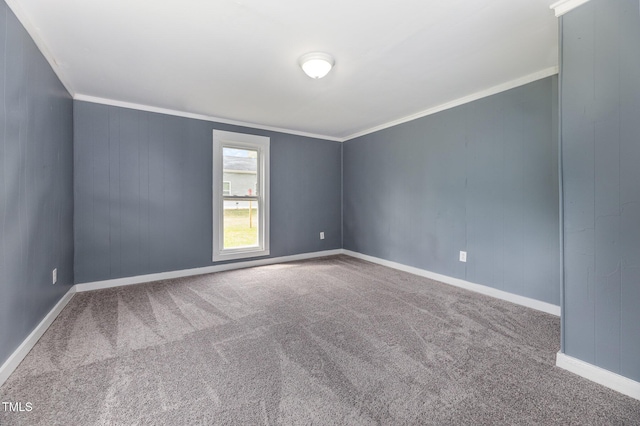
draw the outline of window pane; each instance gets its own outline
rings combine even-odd
[[[215,262],[228,259],[240,259],[269,255],[269,209],[264,207],[268,201],[270,185],[269,178],[270,139],[264,136],[213,130],[213,144],[212,148],[213,160],[212,169],[213,197],[213,237],[212,258]]]
[[[223,195],[242,196],[256,195],[258,151],[255,150],[223,147]]]
[[[224,249],[230,249],[246,247],[258,247],[259,210],[257,201],[224,201],[224,230]]]

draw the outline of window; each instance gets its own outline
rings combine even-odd
[[[261,136],[214,130],[213,137],[213,261],[264,256],[269,254],[269,154],[270,138]]]

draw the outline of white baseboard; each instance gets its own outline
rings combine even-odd
[[[640,400],[640,382],[638,382],[610,371],[572,357],[558,351],[556,358],[556,366],[599,384],[621,393],[635,399]]]
[[[40,338],[45,332],[72,298],[75,292],[75,286],[72,286],[60,300],[36,327],[22,343],[4,363],[0,368],[0,385],[1,387],[27,355]]]
[[[182,270],[100,281],[75,284],[62,298],[0,368],[0,386],[4,383],[71,299],[75,293],[150,282],[244,268],[296,261],[333,255],[344,254],[399,270],[500,299],[559,316],[561,307],[544,302],[458,279],[421,269],[343,249],[329,250],[295,255],[261,259]],[[640,395],[640,384],[631,380],[567,356],[563,354],[558,354],[557,365],[582,376],[589,378],[587,374],[574,371],[576,367],[564,367],[568,362],[573,366],[579,363],[589,367],[581,370],[598,369],[609,375],[619,377],[618,382],[625,383],[626,388],[631,389],[633,394],[622,391],[621,392],[636,398]],[[574,361],[562,361],[560,357],[570,359]],[[616,387],[601,383],[617,391]],[[600,381],[591,379],[599,383]]]
[[[75,284],[75,291],[82,292],[145,283],[161,280],[171,279],[231,270],[259,266],[295,261],[340,254],[344,254],[414,274],[483,294],[535,309],[555,315],[560,317],[560,307],[555,305],[481,285],[435,273],[421,269],[343,249],[330,250],[287,256],[260,259],[181,270],[99,281]]]
[[[330,250],[286,256],[253,260],[189,269],[151,274],[92,282],[76,284],[76,292],[82,292],[109,288],[130,285],[191,276],[238,269],[302,260],[340,254],[344,254],[342,249]]]
[[[177,278],[243,268],[296,261],[333,255],[344,254],[342,249],[324,251],[272,258],[267,258],[206,267],[160,273],[87,283],[77,284],[72,287],[52,309],[0,368],[0,387],[5,382],[68,303],[76,292],[82,292],[121,286],[150,282],[159,280]]]
[[[548,313],[556,316],[560,316],[561,312],[560,306],[507,292],[483,285],[470,282],[436,273],[430,271],[375,257],[348,250],[343,250],[344,253],[353,257],[365,260],[385,266],[431,279],[444,283],[482,294]]]
[[[1,387],[68,303],[75,293],[162,280],[265,265],[343,254],[375,263],[465,289],[559,316],[561,307],[555,305],[474,283],[375,257],[343,249],[336,249],[324,251],[272,258],[268,258],[206,267],[129,277],[117,279],[77,284],[69,290],[0,368],[0,385]],[[601,368],[558,352],[556,360],[557,366],[636,399],[640,400],[640,383]]]

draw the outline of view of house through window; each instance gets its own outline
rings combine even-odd
[[[257,247],[259,243],[258,239],[260,222],[259,217],[259,203],[257,190],[258,176],[258,150],[223,147],[223,229],[224,237],[223,249],[229,249],[247,247]]]
[[[270,138],[265,136],[213,130],[212,192],[213,196],[213,261],[248,258],[269,255],[269,166]]]

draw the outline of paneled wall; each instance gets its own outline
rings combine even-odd
[[[74,105],[75,147],[75,261],[76,283],[207,266],[212,264],[212,129],[258,134],[271,137],[271,172],[270,251],[272,257],[341,248],[341,147],[340,143],[116,107],[76,101]],[[325,231],[326,240],[319,240],[320,231]]]
[[[557,77],[551,77],[451,109],[352,140],[344,143],[344,248],[558,305],[560,300],[557,115]],[[459,262],[459,251],[468,251],[467,263]]]
[[[592,0],[562,16],[562,92],[561,96],[564,205],[565,278],[564,295],[564,353],[640,382],[640,24],[640,3],[636,0]]]
[[[0,7],[0,366],[5,361],[68,290],[73,283],[73,154],[72,99],[28,34],[3,0]],[[52,271],[56,267],[58,274],[58,284],[52,285]]]

